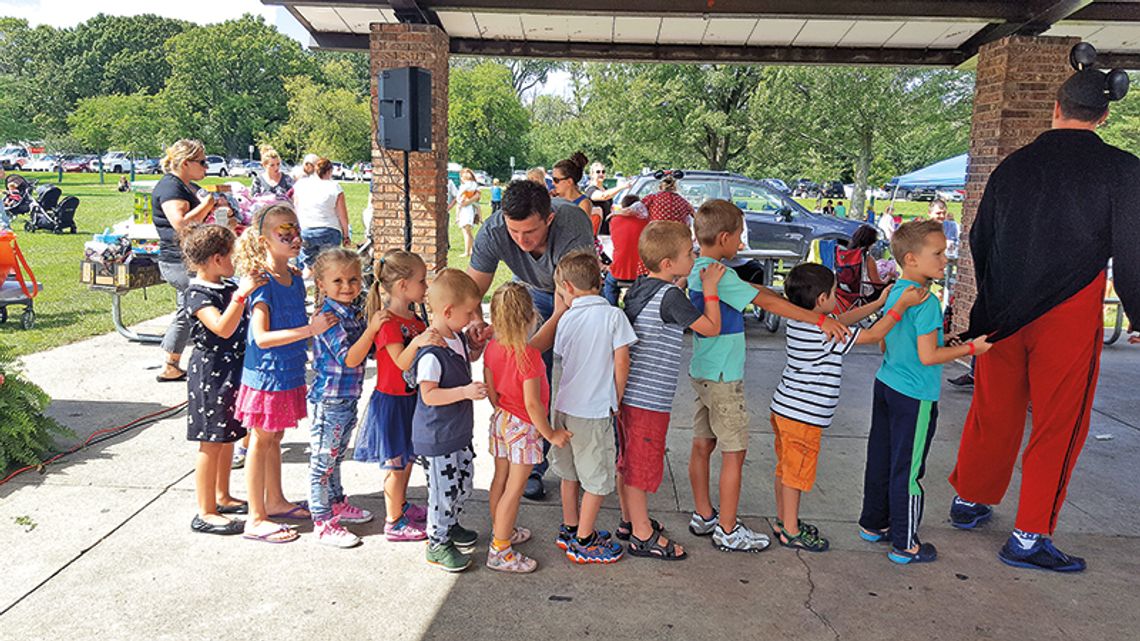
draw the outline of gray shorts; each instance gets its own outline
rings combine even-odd
[[[551,470],[563,480],[578,481],[586,492],[600,496],[608,495],[615,491],[616,460],[617,455],[613,421],[612,417],[596,419],[574,417],[561,412],[555,412],[553,425],[554,429],[568,429],[573,435],[566,447],[550,447],[549,457]]]

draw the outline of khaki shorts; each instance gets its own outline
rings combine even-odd
[[[691,379],[692,386],[697,396],[692,437],[716,440],[722,452],[734,452],[747,450],[749,418],[746,407],[742,381],[721,382],[702,379]]]
[[[573,434],[569,444],[561,448],[552,446],[549,451],[550,469],[563,480],[578,481],[586,492],[601,496],[613,493],[615,489],[616,459],[617,455],[613,421],[611,417],[596,419],[574,417],[561,412],[554,413],[553,429],[567,429]]]

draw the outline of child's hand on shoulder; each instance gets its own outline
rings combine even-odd
[[[323,333],[333,326],[337,324],[338,320],[332,312],[316,313],[310,320],[308,324],[309,331],[311,336],[315,336]]]
[[[440,333],[435,328],[429,328],[414,338],[409,345],[417,349],[427,346],[445,347],[446,343]]]
[[[983,354],[992,348],[992,343],[988,342],[987,337],[985,335],[974,338],[971,342],[975,349],[974,354],[975,356]]]
[[[908,286],[899,297],[898,301],[906,307],[911,307],[922,303],[926,301],[930,294],[930,290],[926,288],[922,288],[915,286]],[[885,295],[881,298],[885,299]]]
[[[487,387],[485,383],[476,381],[469,384],[463,387],[464,398],[471,400],[481,400],[487,398]]]
[[[724,275],[726,271],[726,266],[718,261],[710,264],[702,268],[699,275],[702,285],[703,292],[710,295],[715,295],[718,283]]]
[[[826,335],[828,342],[841,343],[845,342],[850,335],[850,329],[845,325],[834,318],[830,317],[826,317],[820,327],[821,331]]]
[[[876,309],[882,309],[884,306],[893,288],[894,282],[886,286],[881,292],[879,296],[872,304]]]
[[[367,331],[373,334],[378,333],[381,327],[390,320],[392,315],[390,311],[386,309],[381,309],[374,313],[369,320],[368,328]]]
[[[555,429],[548,440],[551,444],[553,446],[561,448],[569,444],[573,434],[569,430],[563,429]]]
[[[239,281],[236,293],[238,296],[247,297],[259,288],[268,282],[267,276],[262,272],[257,274],[248,274],[242,277]]]

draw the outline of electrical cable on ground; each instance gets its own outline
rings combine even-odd
[[[155,423],[174,416],[187,407],[187,401],[176,405],[164,408],[158,411],[144,416],[122,425],[95,431],[81,444],[77,445],[70,449],[54,455],[38,464],[26,466],[14,471],[0,481],[0,485],[3,485],[20,474],[33,469],[46,473],[46,466],[56,462],[64,457],[71,455],[85,448],[110,439],[137,428]]]

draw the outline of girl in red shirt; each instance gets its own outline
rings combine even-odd
[[[525,285],[509,281],[496,290],[491,302],[491,316],[495,334],[484,352],[484,378],[492,404],[495,408],[490,427],[490,451],[495,461],[495,471],[489,495],[493,529],[493,539],[489,549],[487,565],[490,569],[507,572],[526,573],[536,570],[537,562],[513,550],[512,546],[531,539],[531,531],[516,525],[520,500],[533,466],[543,460],[542,439],[546,438],[553,446],[561,447],[569,443],[571,433],[566,430],[553,430],[549,421],[550,388],[541,354],[552,347],[555,327],[566,307],[557,296],[554,313],[538,333],[528,341],[538,318],[531,295]]]
[[[380,327],[375,339],[375,356],[377,363],[377,383],[371,397],[363,426],[358,435],[353,458],[358,461],[378,462],[385,473],[384,488],[386,512],[385,534],[389,541],[421,541],[426,539],[426,508],[406,502],[406,492],[415,456],[412,449],[411,432],[416,399],[414,390],[407,386],[402,373],[411,365],[418,347],[429,344],[443,345],[442,339],[414,314],[413,305],[423,303],[427,287],[425,262],[417,255],[403,250],[391,250],[380,259],[378,272],[366,300],[366,319],[383,308],[389,312],[388,320]]]

